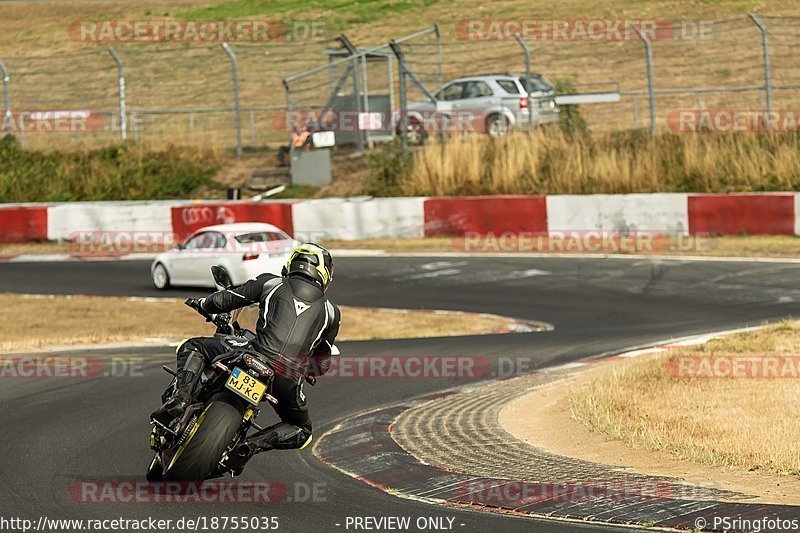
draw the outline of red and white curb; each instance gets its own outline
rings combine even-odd
[[[734,503],[707,499],[695,500],[684,497],[645,496],[622,505],[612,497],[606,500],[600,498],[559,504],[559,498],[526,498],[523,490],[509,492],[508,497],[491,502],[477,503],[469,486],[492,487],[500,491],[505,487],[528,487],[542,494],[554,494],[552,485],[545,481],[529,481],[480,477],[424,463],[401,447],[391,436],[392,425],[403,412],[431,401],[486,385],[487,380],[480,383],[457,387],[365,411],[345,418],[319,438],[313,448],[315,457],[332,468],[387,493],[404,499],[474,511],[484,511],[557,520],[599,521],[624,526],[634,524],[657,528],[697,529],[698,520],[708,516],[750,516],[757,511],[762,516],[781,518],[798,516],[798,507],[764,504]],[[763,326],[728,330],[667,340],[650,346],[632,349],[616,354],[608,354],[546,369],[551,372],[595,364],[621,358],[632,358],[672,349],[697,345],[722,336],[759,329]],[[652,478],[658,483],[665,485],[678,481],[665,478]],[[557,482],[553,485],[563,492],[564,488]]]
[[[303,240],[407,238],[447,235],[451,236],[521,234],[527,233],[536,235],[605,232],[681,235],[747,234],[800,235],[800,192],[775,193],[715,194],[669,193],[606,195],[507,195],[468,197],[334,198],[301,200],[233,201],[84,202],[43,204],[9,204],[0,206],[0,242],[73,241],[77,235],[98,232],[151,235],[155,240],[169,235],[180,241],[201,227],[238,222],[269,222]]]

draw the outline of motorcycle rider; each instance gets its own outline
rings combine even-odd
[[[305,376],[317,377],[325,374],[329,368],[332,349],[340,325],[340,310],[325,295],[333,276],[334,268],[332,256],[324,247],[308,242],[294,248],[280,276],[264,273],[238,287],[221,290],[191,303],[211,314],[227,312],[255,304],[260,305],[254,347],[270,361],[275,375],[271,394],[279,400],[274,409],[282,421],[252,435],[248,440],[251,454],[273,449],[292,449],[305,447],[312,440],[312,425],[302,387]],[[216,357],[229,350],[218,337],[196,337],[183,342],[177,350],[178,371],[176,393],[150,417],[165,426],[183,414],[192,400],[192,392],[206,366]]]

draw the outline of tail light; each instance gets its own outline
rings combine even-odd
[[[527,97],[520,99],[520,108],[523,109],[527,109],[528,107],[528,101]]]
[[[245,253],[242,257],[243,261],[258,259],[259,255],[258,253]]]
[[[251,368],[263,376],[269,376],[273,374],[272,369],[268,365],[261,361],[255,358],[250,355],[245,355],[245,361],[247,366]]]

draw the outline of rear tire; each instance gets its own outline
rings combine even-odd
[[[164,479],[170,481],[201,481],[207,479],[215,470],[225,450],[239,431],[242,423],[242,408],[240,402],[226,394],[218,394],[210,400],[197,423],[193,432],[183,446],[178,450],[164,473]]]

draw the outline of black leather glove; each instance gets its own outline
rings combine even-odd
[[[204,316],[205,316],[207,321],[211,320],[210,316],[203,308],[204,298],[187,298],[184,303],[188,306],[194,309],[199,313]]]

